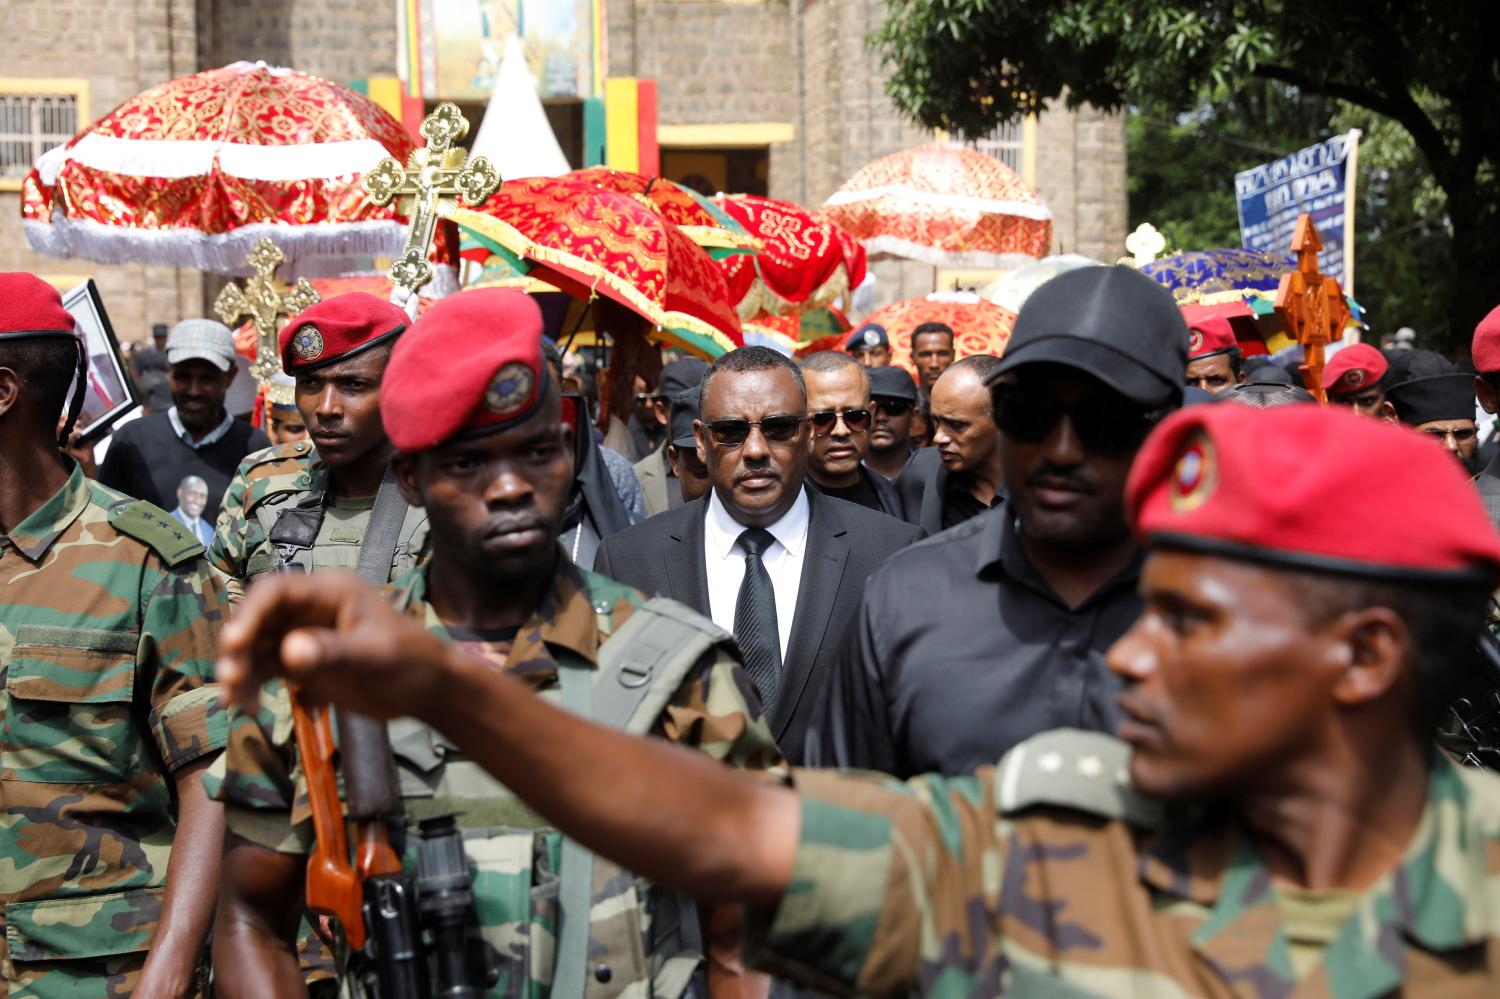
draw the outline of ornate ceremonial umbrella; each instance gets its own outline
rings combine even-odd
[[[829,220],[792,203],[751,195],[735,195],[716,198],[716,204],[745,227],[763,245],[753,256],[738,255],[718,261],[728,282],[729,294],[741,318],[749,321],[762,312],[777,315],[826,307],[864,280],[865,262],[864,249]]]
[[[1275,294],[1282,273],[1296,269],[1296,260],[1290,254],[1234,248],[1225,248],[1182,253],[1148,262],[1140,268],[1141,272],[1171,291],[1178,304],[1210,305],[1241,302],[1256,296]]]
[[[831,306],[826,308],[799,312],[790,312],[783,316],[774,316],[768,313],[761,313],[743,324],[743,333],[746,344],[759,344],[774,347],[788,353],[800,352],[807,344],[827,342],[830,346],[819,349],[834,349],[853,327],[841,311]]]
[[[394,206],[378,207],[361,186],[362,175],[388,156],[405,162],[414,146],[396,119],[361,94],[320,78],[259,63],[241,62],[164,83],[128,100],[65,144],[42,156],[24,184],[22,211],[27,240],[38,253],[110,263],[137,262],[191,267],[216,273],[249,275],[249,252],[260,239],[271,236],[286,255],[288,273],[338,273],[352,268],[361,257],[397,254],[406,229]],[[443,262],[451,262],[452,247],[438,251]]]
[[[636,198],[674,225],[716,259],[737,254],[753,253],[761,245],[741,223],[712,201],[692,189],[662,178],[598,166],[571,172],[564,177]]]
[[[1052,239],[1052,213],[1014,170],[993,158],[968,148],[928,145],[891,154],[863,167],[826,201],[822,209],[829,219],[864,243],[866,251],[914,259],[942,267],[991,268],[1013,267],[1047,254]]]
[[[941,322],[953,329],[956,357],[963,357],[978,354],[1002,355],[1009,338],[1016,316],[1007,310],[975,295],[944,294],[941,298],[923,298],[900,301],[877,310],[863,319],[865,323],[878,323],[887,330],[892,350],[892,363],[914,370],[911,360],[911,330],[924,323]]]
[[[710,359],[742,345],[739,320],[730,304],[722,275],[710,257],[676,227],[632,197],[561,178],[525,178],[505,183],[480,209],[456,208],[450,216],[459,226],[510,256],[529,279],[538,279],[582,300],[604,295],[658,327],[655,337],[673,346]]]

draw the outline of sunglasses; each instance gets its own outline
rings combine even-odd
[[[826,436],[834,431],[841,417],[848,431],[852,433],[859,433],[868,430],[871,422],[871,414],[868,409],[858,408],[840,410],[826,410],[810,414],[809,419],[815,434],[819,436]]]
[[[726,448],[738,448],[748,440],[752,427],[759,427],[764,438],[769,442],[784,443],[794,441],[807,417],[788,415],[778,415],[755,421],[740,419],[720,419],[705,424],[716,445]]]
[[[635,396],[635,404],[638,406],[643,406],[661,401],[664,402],[667,398],[665,395],[653,393],[637,393]]]
[[[875,399],[873,403],[874,407],[879,413],[888,417],[898,418],[907,414],[912,409],[913,404],[907,400],[895,399]]]
[[[1020,386],[1000,384],[991,391],[995,425],[1007,436],[1025,443],[1040,443],[1049,437],[1063,417],[1067,416],[1085,448],[1093,453],[1106,456],[1122,456],[1135,452],[1155,424],[1166,414],[1163,410],[1146,411],[1118,396],[1096,394],[1065,405],[1050,395]]]

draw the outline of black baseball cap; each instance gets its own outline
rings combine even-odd
[[[671,397],[669,421],[670,443],[680,448],[695,446],[694,423],[699,417],[699,391],[696,383],[693,387],[684,390]]]
[[[708,365],[697,357],[683,357],[669,363],[662,368],[658,384],[658,392],[672,400],[680,393],[689,389],[697,390]]]
[[[875,397],[901,399],[915,404],[918,398],[916,387],[911,375],[902,367],[891,365],[865,369],[869,379],[871,397]]]
[[[1017,318],[1000,364],[989,379],[990,384],[1005,372],[1033,363],[1054,363],[1076,368],[1093,376],[1137,404],[1147,408],[1178,407],[1182,401],[1189,338],[1186,324],[1170,293],[1148,277],[1127,266],[1096,266],[1077,269],[1058,276],[1039,287],[1027,300]]]

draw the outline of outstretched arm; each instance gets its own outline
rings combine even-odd
[[[545,704],[519,682],[427,634],[418,621],[397,612],[354,576],[330,574],[269,578],[254,588],[224,631],[219,676],[235,698],[251,698],[259,684],[278,674],[301,686],[306,695],[380,718],[409,714],[435,727],[560,829],[588,847],[659,884],[708,901],[736,901],[774,907],[789,884],[800,831],[800,805],[791,790],[755,782],[698,753],[607,729]]]

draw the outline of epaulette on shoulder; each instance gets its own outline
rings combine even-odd
[[[316,453],[312,444],[306,441],[299,441],[284,444],[274,445],[249,454],[242,460],[239,471],[245,473],[271,465],[286,463],[288,468],[305,466],[311,463]]]
[[[158,554],[168,566],[175,567],[205,553],[204,547],[185,527],[169,514],[153,504],[142,500],[126,499],[111,505],[108,509],[108,520],[116,530],[145,544]]]
[[[606,614],[622,600],[634,607],[639,607],[647,601],[648,596],[636,589],[602,574],[579,567],[578,571],[583,581],[590,602],[597,614]]]
[[[1128,768],[1131,751],[1126,743],[1103,733],[1064,728],[1037,734],[1014,747],[1000,760],[994,775],[997,808],[1003,814],[1013,814],[1035,806],[1050,806],[1068,808],[1150,829],[1162,823],[1163,804],[1137,791],[1129,781]]]

